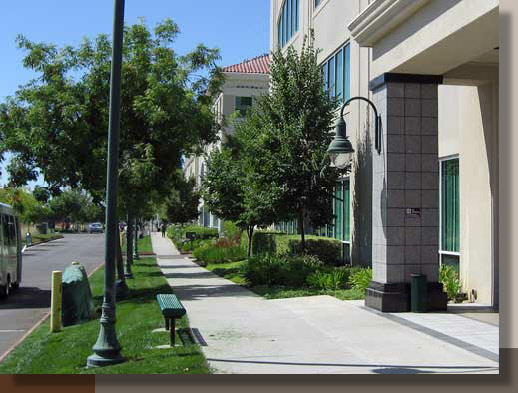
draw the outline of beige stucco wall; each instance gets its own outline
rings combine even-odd
[[[463,290],[470,293],[473,288],[477,293],[477,302],[488,304],[493,303],[493,253],[495,240],[493,230],[493,201],[496,197],[494,190],[497,155],[495,154],[497,145],[497,111],[498,83],[487,83],[479,86],[440,86],[439,91],[439,157],[446,157],[457,153],[459,157],[460,197],[460,261]]]
[[[470,60],[479,56],[498,45],[498,29],[491,28],[498,25],[498,0],[436,0],[425,2],[424,6],[403,23],[382,37],[373,47],[373,74],[378,75],[384,72],[415,73],[440,75]]]

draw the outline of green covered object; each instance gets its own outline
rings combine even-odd
[[[95,311],[92,295],[86,271],[84,267],[78,264],[73,264],[65,269],[63,274],[62,285],[63,290],[62,297],[63,326],[67,326],[77,324],[92,319]]]

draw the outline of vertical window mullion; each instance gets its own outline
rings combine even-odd
[[[343,52],[344,56],[343,67],[343,98],[344,102],[350,98],[350,45],[348,44],[344,47]]]
[[[286,2],[286,10],[287,30],[287,40],[285,41],[288,41],[292,34],[292,22],[291,15],[292,11],[291,6],[292,8],[292,4],[291,0],[285,0]]]
[[[335,84],[336,87],[335,92],[335,97],[337,97],[342,103],[343,101],[343,50],[341,49],[335,56],[335,67],[336,71]]]

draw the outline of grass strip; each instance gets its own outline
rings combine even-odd
[[[171,289],[156,263],[156,258],[142,258],[138,263],[134,263],[132,268],[135,279],[127,280],[131,293],[128,299],[117,303],[117,332],[123,355],[129,360],[119,365],[89,369],[85,367],[87,357],[93,353],[92,348],[99,334],[99,318],[82,324],[63,328],[63,332],[50,334],[48,319],[14,350],[0,366],[0,373],[13,374],[76,374],[87,373],[110,374],[182,374],[209,373],[209,368],[199,346],[194,344],[183,346],[177,336],[177,347],[170,349],[154,349],[157,345],[169,344],[169,332],[152,333],[152,330],[164,326],[164,321],[156,301],[156,293],[171,293]],[[104,269],[102,268],[91,276],[90,282],[96,306],[100,307],[102,301]],[[177,321],[177,328],[188,328],[188,319],[185,317]]]
[[[285,286],[263,286],[265,285],[250,286],[243,274],[242,267],[245,261],[239,261],[239,262],[208,264],[204,267],[221,277],[225,278],[249,289],[259,295],[268,299],[273,299],[297,297],[324,295],[328,295],[333,296],[341,300],[359,300],[364,299],[364,293],[362,290],[350,289],[326,290],[318,289],[310,287],[298,288],[293,288]]]

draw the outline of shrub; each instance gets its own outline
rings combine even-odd
[[[442,264],[439,270],[439,275],[438,279],[443,285],[445,291],[447,295],[448,300],[454,300],[457,294],[459,294],[461,290],[461,285],[458,272],[450,265]]]
[[[185,236],[186,232],[192,232],[196,234],[196,238],[199,239],[203,239],[218,238],[219,236],[219,232],[217,228],[212,228],[195,225],[190,225],[183,228],[183,238],[187,237]]]
[[[335,269],[329,271],[317,271],[309,275],[306,280],[309,285],[317,289],[330,290],[345,289],[348,284],[349,275],[349,271],[343,268]]]
[[[272,254],[281,255],[286,253],[295,254],[301,254],[301,246],[300,235],[289,235],[278,232],[258,231],[254,233],[252,243],[252,250],[254,255],[267,254]],[[335,239],[306,235],[306,253],[310,255],[315,255],[324,263],[332,265],[341,264],[341,242]]]
[[[327,264],[334,265],[342,265],[341,258],[341,242],[333,239],[307,239],[305,242],[305,253],[311,255],[315,255],[322,261]],[[293,254],[302,254],[301,240],[289,240],[288,244],[289,252]]]
[[[250,257],[245,263],[243,267],[243,272],[245,277],[251,285],[274,285],[279,283],[280,273],[284,268],[283,266],[285,262],[283,259],[271,254],[262,254],[260,255]]]
[[[372,280],[372,268],[361,268],[353,272],[352,271],[348,282],[352,289],[364,290],[368,287],[370,280]]]
[[[288,255],[261,254],[251,257],[244,265],[244,275],[251,285],[278,285],[294,287],[300,287],[304,285],[308,276],[322,267],[322,262],[313,256],[305,255],[298,256]]]
[[[243,232],[234,222],[230,221],[224,221],[223,228],[223,233],[224,237],[228,239],[233,240],[237,243],[237,242],[241,241],[241,239]]]
[[[213,243],[213,240],[209,239],[201,240],[203,239],[193,239],[195,240],[185,241],[180,241],[178,247],[180,251],[185,253],[188,252],[193,252],[199,248],[207,246]]]
[[[214,245],[206,245],[206,246],[195,249],[193,253],[193,256],[200,261],[208,263],[218,263],[233,262],[243,260],[246,258],[246,250],[239,246],[225,247],[225,248]]]

